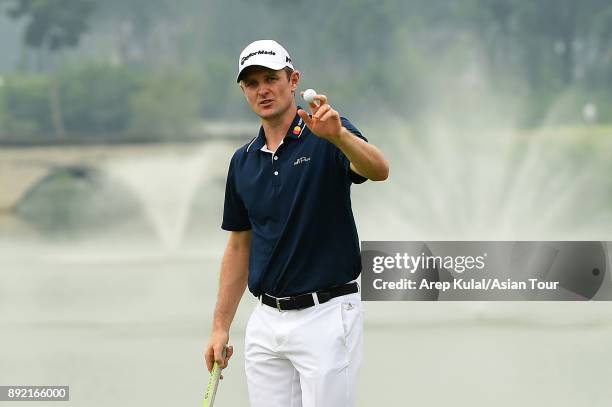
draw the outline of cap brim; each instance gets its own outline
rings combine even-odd
[[[249,68],[256,66],[258,66],[268,68],[274,70],[279,70],[289,66],[290,65],[279,63],[268,63],[262,64],[264,63],[257,63],[256,61],[253,63],[242,67],[238,74],[236,78],[236,83],[240,82],[242,74]]]

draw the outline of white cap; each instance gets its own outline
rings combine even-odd
[[[239,82],[241,72],[247,67],[256,65],[259,66],[263,66],[275,70],[279,70],[288,67],[294,70],[291,58],[286,49],[274,40],[257,40],[246,46],[240,55],[238,63],[238,69],[237,82]]]

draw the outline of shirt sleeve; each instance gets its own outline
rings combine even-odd
[[[235,159],[236,155],[234,155],[230,162],[226,184],[223,217],[221,228],[228,231],[243,231],[251,229],[251,224],[248,216],[248,212],[241,197],[237,189],[235,166]]]
[[[368,179],[350,169],[350,161],[346,156],[339,148],[335,147],[336,159],[343,171],[352,183],[359,184],[364,182]],[[367,142],[369,142],[356,127],[345,117],[341,117],[341,124],[351,133],[355,136],[360,138]]]

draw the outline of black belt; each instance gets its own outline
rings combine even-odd
[[[296,310],[310,307],[316,305],[313,296],[316,295],[319,303],[324,303],[336,297],[355,293],[359,291],[358,282],[352,282],[343,285],[330,288],[326,290],[321,290],[314,293],[309,293],[288,297],[281,297],[279,298],[264,294],[260,297],[262,303],[271,307],[278,309],[279,311]]]

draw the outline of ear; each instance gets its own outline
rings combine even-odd
[[[291,87],[291,91],[295,92],[298,86],[300,78],[300,72],[296,70],[294,70],[291,74],[290,79]]]

